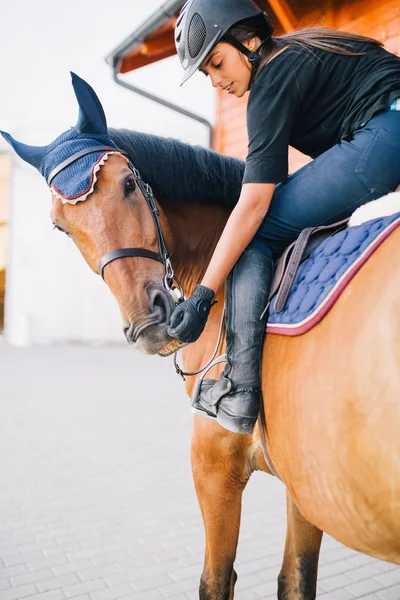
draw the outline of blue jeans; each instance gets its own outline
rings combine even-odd
[[[400,183],[400,112],[388,110],[377,114],[363,128],[358,130],[350,142],[344,141],[331,148],[276,186],[270,207],[264,220],[249,246],[276,259],[304,228],[333,223],[351,215],[358,206],[395,190]]]

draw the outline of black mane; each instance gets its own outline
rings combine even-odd
[[[139,171],[144,181],[152,187],[155,197],[162,203],[163,199],[172,203],[198,202],[216,204],[232,209],[239,198],[244,170],[244,162],[198,146],[192,146],[174,139],[157,136],[124,129],[109,129],[110,138],[122,149],[127,151],[133,164]]]

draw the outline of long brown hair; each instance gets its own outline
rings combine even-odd
[[[319,49],[331,53],[349,56],[360,56],[365,54],[365,52],[355,52],[350,42],[358,42],[374,44],[376,46],[383,46],[382,42],[375,39],[360,35],[332,29],[317,26],[303,29],[288,33],[278,37],[272,37],[265,41],[259,50],[262,60],[257,75],[259,74],[261,70],[278,51],[286,47],[295,47],[306,48],[312,52],[312,49]],[[262,40],[265,36],[265,22],[257,18],[253,18],[233,26],[229,31],[234,36],[242,43],[246,42],[255,37],[259,37]]]

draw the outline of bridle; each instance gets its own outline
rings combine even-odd
[[[128,165],[132,172],[136,182],[145,199],[153,218],[157,234],[159,253],[154,252],[143,248],[123,248],[112,250],[107,253],[99,260],[98,267],[98,272],[104,280],[104,270],[107,265],[113,261],[121,258],[130,257],[141,257],[155,260],[163,264],[165,273],[163,281],[165,289],[171,294],[176,304],[178,304],[184,301],[184,292],[181,284],[175,275],[171,262],[159,219],[159,211],[155,202],[153,192],[149,184],[145,183],[142,179],[139,172],[133,165],[130,160],[127,152],[115,147],[103,145],[89,147],[77,152],[62,162],[55,168],[50,173],[47,180],[49,186],[56,175],[72,163],[84,156],[92,153],[110,151],[117,152],[128,158]],[[176,291],[174,280],[177,284],[179,292],[179,297]]]
[[[159,253],[154,252],[143,248],[123,248],[112,250],[107,253],[99,260],[98,267],[98,272],[104,280],[104,270],[107,265],[113,261],[121,258],[130,257],[143,257],[161,262],[164,266],[165,273],[163,282],[165,288],[171,295],[176,305],[184,301],[184,292],[181,284],[175,275],[174,272],[159,220],[159,211],[155,202],[153,193],[151,187],[143,181],[138,170],[132,164],[126,151],[114,147],[101,145],[90,147],[75,153],[59,164],[56,168],[52,170],[47,178],[47,182],[49,186],[56,175],[72,163],[83,156],[94,152],[111,151],[120,153],[128,158],[128,164],[145,199],[153,218],[158,238]],[[197,371],[191,372],[184,372],[177,363],[175,351],[174,356],[174,363],[176,371],[184,380],[186,376],[193,376],[206,370],[208,370],[213,366],[215,357],[224,331],[224,317],[225,311],[223,311],[218,339],[213,355],[206,365]],[[178,296],[174,284],[174,280],[177,283],[180,295]]]
[[[76,153],[61,163],[49,173],[47,180],[49,186],[56,175],[79,158],[88,154],[101,151],[109,151],[118,152],[128,158],[128,164],[151,212],[156,229],[158,241],[159,253],[142,248],[124,248],[113,250],[107,253],[99,260],[98,271],[104,281],[104,269],[108,264],[117,259],[127,257],[143,257],[161,262],[164,266],[165,273],[163,282],[165,288],[172,296],[177,305],[185,300],[183,289],[174,272],[159,220],[159,213],[151,187],[143,181],[138,170],[132,164],[126,151],[110,146],[93,146]],[[174,364],[177,373],[185,380],[185,376],[193,376],[203,372],[203,376],[215,365],[227,360],[226,355],[215,358],[224,332],[225,310],[224,306],[217,344],[211,358],[205,366],[195,372],[184,372],[177,363],[175,351],[174,356]],[[260,437],[264,457],[271,472],[280,479],[275,469],[267,449],[263,421],[260,413],[259,420]],[[178,285],[180,296],[178,297],[175,291],[174,280]]]

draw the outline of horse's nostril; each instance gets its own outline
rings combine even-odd
[[[169,320],[171,312],[171,308],[168,295],[162,291],[153,289],[149,292],[150,308],[152,314],[158,315],[160,323],[167,323]]]
[[[123,327],[123,332],[128,342],[130,341],[129,338],[129,333],[130,327],[129,323],[124,323],[122,329]]]

